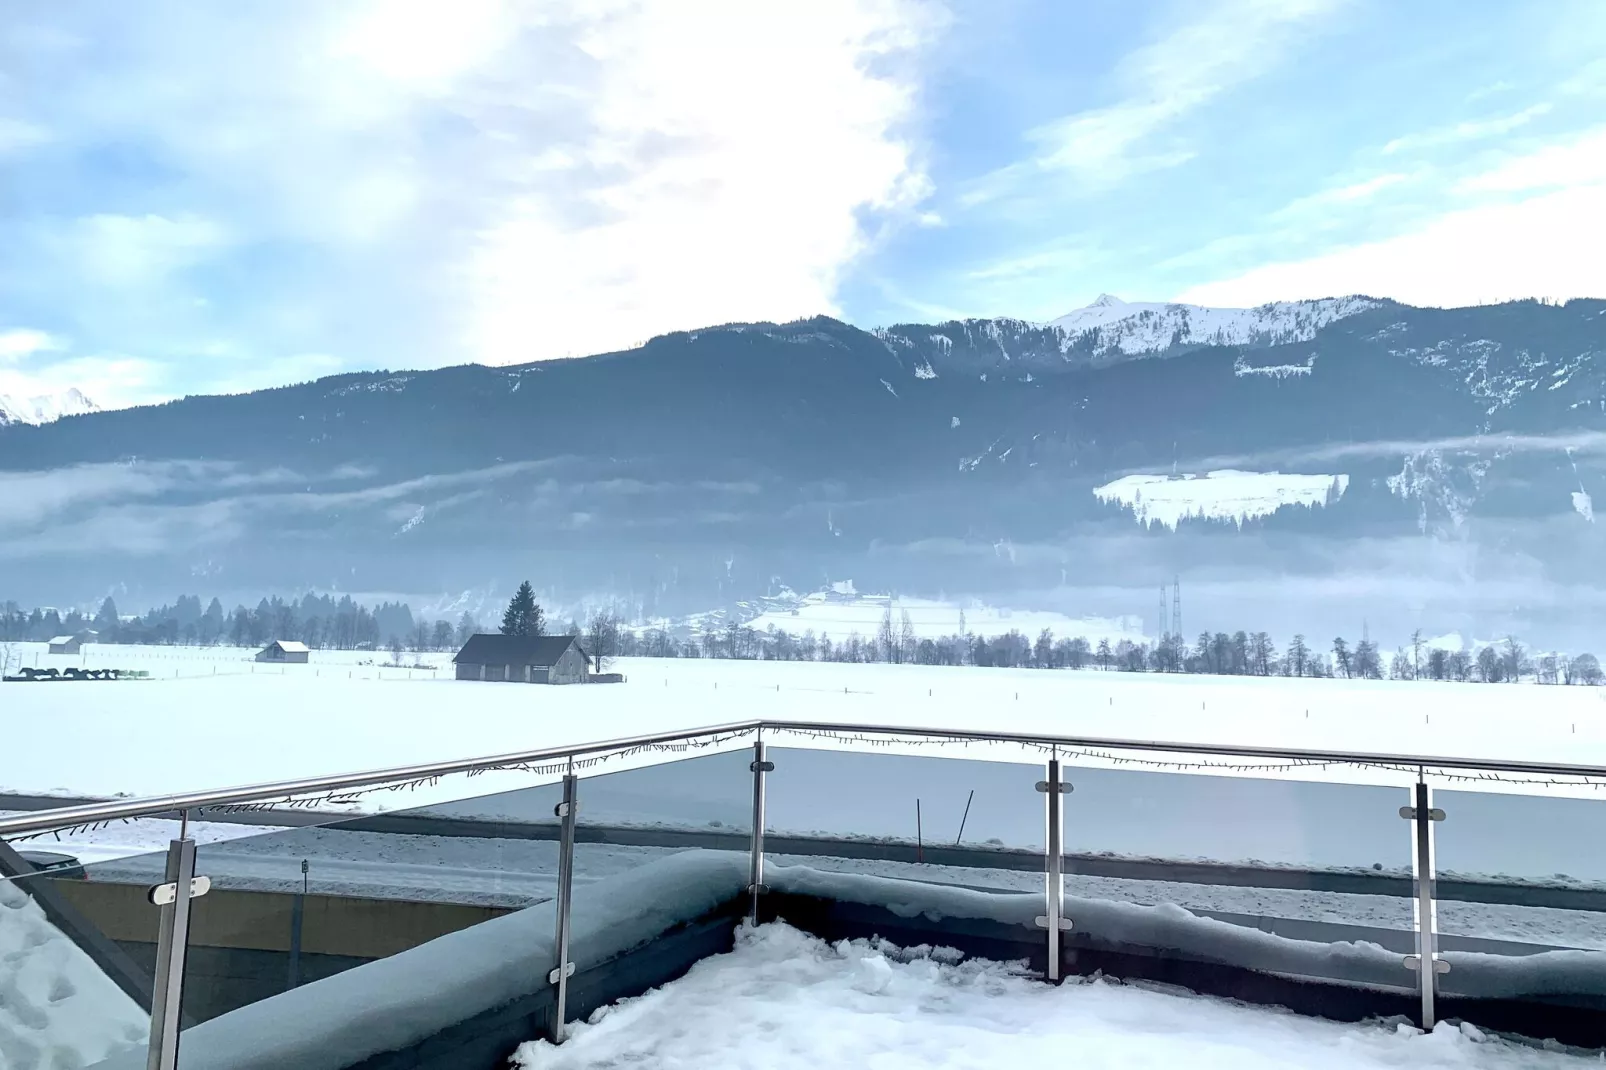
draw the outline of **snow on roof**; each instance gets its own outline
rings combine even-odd
[[[48,643],[52,645],[71,643],[78,640],[78,637],[73,635],[64,635],[51,638]]]
[[[551,636],[523,636],[494,633],[474,634],[454,658],[454,663],[496,665],[528,665],[551,667],[572,645],[579,646],[579,637],[571,635]]]
[[[309,648],[305,643],[297,641],[288,641],[278,640],[268,645],[271,647],[277,647],[287,653],[298,653],[309,652]]]

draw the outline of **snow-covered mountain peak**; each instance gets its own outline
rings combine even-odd
[[[1117,351],[1131,355],[1166,350],[1174,346],[1227,345],[1272,345],[1308,341],[1318,330],[1335,321],[1378,306],[1383,302],[1360,296],[1270,303],[1253,308],[1215,308],[1178,303],[1126,302],[1106,293],[1092,303],[1046,324],[1065,333],[1068,349],[1094,328],[1100,332],[1096,349],[1101,353]]]
[[[100,407],[75,387],[60,393],[27,397],[18,397],[0,394],[0,426],[19,424],[39,425],[52,422],[63,417],[101,411]]]

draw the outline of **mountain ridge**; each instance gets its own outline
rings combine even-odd
[[[1606,557],[1602,529],[1575,502],[1606,500],[1606,301],[1425,309],[1382,302],[1321,324],[1306,341],[1172,346],[1143,358],[1100,359],[1094,346],[1062,352],[1057,334],[1028,321],[970,321],[868,332],[826,317],[672,332],[631,350],[560,362],[353,373],[252,394],[203,397],[0,431],[0,476],[45,504],[0,514],[0,543],[14,593],[48,600],[134,582],[167,590],[198,571],[250,590],[311,585],[403,595],[489,587],[530,574],[565,601],[611,590],[649,615],[705,609],[768,589],[776,577],[800,590],[851,577],[878,589],[963,592],[1000,603],[1111,617],[1147,610],[1150,587],[1180,572],[1224,616],[1270,582],[1307,585],[1322,617],[1383,619],[1388,602],[1434,608],[1434,626],[1490,634],[1537,620],[1577,628],[1593,601],[1575,594]],[[1202,500],[1169,500],[1157,524],[1109,488],[1127,475],[1248,473],[1234,484],[1195,479]],[[1259,597],[1256,612],[1293,614],[1287,594]],[[1254,500],[1241,508],[1220,497],[1242,492]]]

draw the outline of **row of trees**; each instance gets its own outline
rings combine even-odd
[[[1046,628],[1033,639],[1017,631],[993,636],[958,634],[919,638],[906,611],[896,616],[889,606],[874,635],[854,631],[839,639],[810,630],[798,635],[773,627],[761,631],[734,621],[718,626],[710,622],[690,634],[654,629],[636,633],[611,612],[595,613],[586,627],[573,619],[555,628],[558,634],[580,635],[588,652],[605,660],[620,656],[1050,668],[1228,675],[1460,681],[1598,685],[1604,681],[1601,667],[1594,655],[1533,654],[1514,638],[1483,647],[1475,654],[1429,646],[1421,632],[1387,656],[1368,636],[1352,643],[1338,636],[1323,650],[1296,634],[1281,652],[1266,631],[1201,633],[1192,645],[1176,634],[1152,644],[1056,636]],[[23,610],[14,603],[0,604],[0,641],[43,641],[57,635],[94,629],[100,642],[121,643],[257,646],[274,639],[299,640],[314,648],[390,650],[397,658],[404,652],[453,651],[482,628],[470,613],[454,622],[416,618],[405,603],[383,603],[370,609],[349,598],[309,594],[300,599],[263,598],[254,609],[240,605],[226,613],[215,596],[204,608],[199,597],[187,595],[138,617],[122,618],[109,597],[94,617],[43,609]],[[506,635],[543,635],[553,626],[526,580],[510,600],[499,629]]]
[[[26,611],[11,601],[0,606],[0,640],[42,642],[59,635],[95,631],[97,642],[119,644],[260,646],[272,640],[302,641],[312,648],[448,650],[480,627],[466,612],[455,624],[442,620],[431,621],[415,616],[405,603],[384,602],[370,609],[346,595],[337,600],[328,595],[309,594],[300,599],[263,598],[253,609],[240,604],[227,613],[216,596],[203,608],[200,598],[191,594],[139,616],[122,617],[109,596],[94,616],[39,608]]]
[[[1153,644],[1103,638],[1091,643],[1086,637],[1057,637],[1046,628],[1033,639],[1015,630],[996,636],[957,634],[936,638],[918,638],[906,612],[896,619],[889,608],[873,637],[854,632],[840,640],[808,630],[798,635],[773,627],[761,631],[732,621],[718,627],[707,623],[697,635],[678,635],[659,628],[637,633],[619,628],[617,618],[600,617],[593,621],[588,638],[611,622],[613,641],[596,647],[604,653],[640,657],[723,658],[753,660],[861,662],[1069,669],[1097,668],[1117,671],[1287,677],[1515,682],[1529,678],[1540,683],[1598,685],[1603,682],[1602,670],[1594,654],[1532,656],[1515,638],[1482,648],[1474,655],[1429,646],[1420,634],[1387,657],[1368,636],[1352,644],[1340,636],[1326,650],[1314,648],[1303,635],[1295,635],[1281,652],[1267,632],[1202,633],[1192,645],[1172,634]]]

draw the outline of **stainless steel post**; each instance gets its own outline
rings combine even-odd
[[[547,978],[557,988],[551,1031],[554,1044],[565,1040],[568,979],[573,975],[575,967],[570,958],[570,941],[574,845],[577,808],[577,777],[572,772],[563,777],[563,799],[556,809],[560,821],[559,869],[556,902],[556,965]]]
[[[1046,914],[1036,919],[1037,924],[1048,930],[1048,959],[1047,976],[1050,981],[1059,981],[1061,977],[1061,933],[1070,925],[1063,915],[1063,840],[1062,827],[1064,787],[1059,759],[1053,758],[1047,764],[1047,780],[1038,783],[1037,789],[1046,794]]]
[[[765,742],[760,738],[754,742],[754,757],[750,767],[753,774],[753,806],[749,887],[750,899],[749,924],[756,927],[760,922],[760,903],[764,890],[764,834],[766,819],[766,774],[775,768],[774,763],[767,760],[767,750]]]
[[[1421,1003],[1421,1025],[1424,1030],[1432,1030],[1436,1022],[1435,1003],[1438,974],[1449,971],[1449,963],[1438,957],[1436,945],[1435,870],[1433,822],[1445,820],[1445,812],[1431,807],[1430,787],[1420,775],[1412,793],[1413,805],[1400,808],[1401,817],[1412,820],[1413,868],[1415,887],[1416,954],[1406,958],[1405,965],[1417,972]]]
[[[196,859],[196,844],[187,834],[187,811],[181,823],[180,838],[170,842],[164,883],[151,890],[150,900],[160,906],[160,915],[147,1070],[177,1070],[184,973]]]

